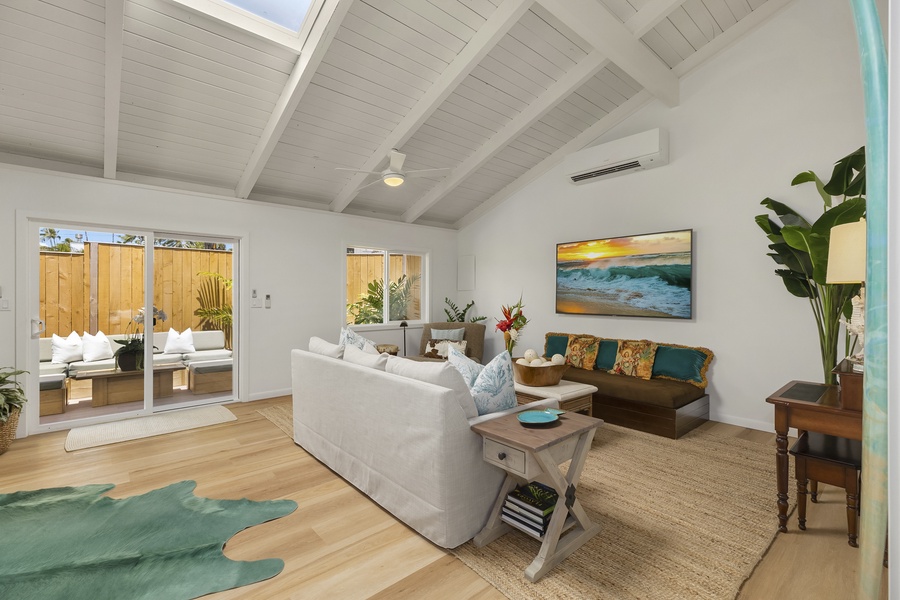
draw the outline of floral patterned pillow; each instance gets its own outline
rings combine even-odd
[[[509,353],[505,351],[498,355],[485,366],[480,365],[453,347],[449,347],[449,361],[451,365],[457,368],[470,389],[478,414],[482,415],[512,408],[517,405],[512,368],[512,363]]]
[[[587,336],[572,336],[569,341],[566,353],[566,363],[578,368],[593,371],[599,349],[599,339]]]
[[[647,340],[636,341],[632,340],[620,340],[614,366],[609,372],[611,373],[650,379],[658,344]]]

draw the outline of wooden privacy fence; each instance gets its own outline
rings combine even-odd
[[[46,325],[45,338],[55,334],[65,337],[72,331],[94,333],[98,331],[114,334],[123,333],[144,304],[144,247],[131,245],[93,242],[85,244],[83,253],[40,252],[40,314]],[[193,314],[199,306],[197,289],[206,276],[200,273],[217,273],[232,280],[232,252],[216,250],[154,247],[154,306],[166,313],[169,319],[156,325],[156,331],[166,331],[171,327],[180,332],[188,328],[198,329],[201,319]],[[231,289],[226,292],[227,304],[233,304]]]
[[[346,254],[346,271],[347,275],[346,288],[347,304],[356,302],[366,293],[369,282],[383,278],[384,260],[384,254]],[[405,274],[410,277],[417,276],[421,279],[412,287],[414,291],[409,313],[411,319],[417,319],[421,317],[422,257],[417,255],[390,254],[389,259],[389,275],[390,281],[396,281]],[[352,317],[348,312],[347,319],[348,324],[353,322]]]

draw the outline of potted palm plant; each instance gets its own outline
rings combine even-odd
[[[22,407],[27,400],[22,387],[15,378],[19,375],[28,372],[7,367],[0,368],[0,455],[6,452],[15,436],[19,418]]]

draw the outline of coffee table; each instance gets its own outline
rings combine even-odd
[[[115,369],[111,370],[86,371],[77,373],[73,379],[80,380],[91,380],[91,406],[96,407],[144,400],[144,391],[143,382],[144,370],[126,371]],[[185,369],[183,365],[175,365],[157,366],[153,367],[153,393],[155,398],[168,397],[174,395],[173,378],[174,372]]]
[[[576,488],[596,429],[602,424],[602,420],[576,413],[567,412],[560,416],[559,420],[547,426],[525,427],[518,420],[515,413],[473,425],[472,430],[483,437],[483,460],[505,470],[507,474],[485,528],[473,539],[476,546],[481,547],[512,530],[511,526],[501,520],[502,509],[508,493],[519,483],[538,481],[554,488],[559,497],[544,535],[540,537],[524,532],[542,542],[538,555],[525,570],[525,576],[530,582],[535,582],[600,531],[599,525],[592,522],[575,496]],[[570,460],[570,464],[564,477],[558,465]]]
[[[557,399],[560,409],[572,412],[579,412],[592,417],[592,394],[599,389],[592,385],[563,380],[556,385],[550,386],[528,386],[515,382],[515,388],[517,399],[519,405],[526,404],[541,399]]]

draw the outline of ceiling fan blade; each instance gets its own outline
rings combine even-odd
[[[376,179],[367,184],[357,188],[356,191],[358,192],[363,189],[381,182],[383,181],[380,179]]]
[[[390,162],[390,170],[393,172],[402,172],[402,167],[406,157],[406,154],[402,153],[395,149],[392,149],[389,154]]]
[[[408,171],[404,174],[408,178],[425,177],[431,175],[438,175],[438,174],[451,171],[451,168],[437,168],[433,169],[425,169]]]
[[[382,172],[377,172],[361,170],[358,169],[348,168],[335,167],[335,170],[338,170],[354,172],[359,173],[376,174],[380,175],[381,173]]]

